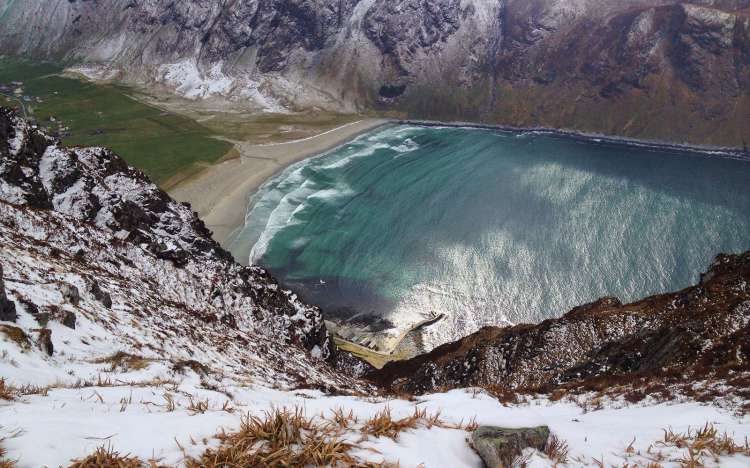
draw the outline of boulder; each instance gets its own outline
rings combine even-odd
[[[63,314],[62,319],[61,321],[63,325],[69,328],[74,329],[76,328],[76,318],[77,320],[75,313],[74,313],[70,311],[65,311]]]
[[[69,284],[63,284],[60,289],[60,291],[66,301],[73,305],[78,305],[80,301],[80,295],[79,291],[77,287]]]
[[[0,265],[0,321],[6,321],[15,322],[17,317],[15,303],[9,300],[6,295],[5,290],[2,265]]]
[[[51,357],[54,351],[54,347],[51,339],[52,331],[46,327],[41,329],[37,330],[38,336],[37,342],[41,350]]]
[[[101,303],[107,308],[112,308],[112,300],[110,294],[102,290],[97,281],[90,281],[90,291],[94,298]]]
[[[481,426],[473,432],[471,440],[473,448],[477,451],[488,468],[507,468],[513,466],[513,462],[519,457],[526,448],[531,448],[541,451],[545,448],[551,430],[546,426],[514,429],[490,426]]]

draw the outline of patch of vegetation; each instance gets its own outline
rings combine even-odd
[[[14,468],[17,464],[13,461],[9,460],[5,458],[6,454],[5,450],[0,446],[0,468]]]
[[[146,466],[139,458],[121,454],[110,447],[99,447],[94,453],[84,458],[73,461],[69,468],[140,468]]]
[[[0,83],[23,82],[22,95],[0,95],[0,105],[19,107],[22,113],[53,133],[58,133],[65,145],[107,146],[134,166],[142,170],[158,183],[162,183],[172,176],[197,164],[213,163],[223,157],[233,146],[229,143],[213,138],[214,132],[190,119],[146,105],[130,97],[131,90],[122,86],[95,84],[61,76],[62,68],[51,64],[40,64],[6,57],[0,59]]]
[[[207,449],[199,459],[187,458],[186,465],[190,468],[214,468],[234,466],[270,467],[297,466],[364,467],[363,468],[389,466],[359,461],[349,453],[358,446],[341,440],[342,427],[327,421],[305,417],[302,410],[298,408],[294,410],[276,409],[266,412],[263,417],[248,416],[242,419],[239,431],[231,434],[222,433],[216,436],[222,442],[218,449]]]
[[[569,453],[570,451],[567,443],[556,435],[552,434],[548,440],[543,453],[556,465],[566,465],[568,462]]]
[[[207,376],[211,371],[209,367],[197,361],[193,360],[182,360],[174,363],[173,362],[172,369],[174,372],[179,374],[184,375],[188,369],[192,370],[196,374],[200,376]]]
[[[397,442],[400,432],[417,429],[423,427],[430,429],[435,426],[447,428],[462,429],[461,425],[457,426],[449,425],[442,421],[439,413],[428,415],[426,411],[416,408],[413,414],[404,418],[396,419],[392,417],[390,408],[386,407],[370,419],[364,423],[361,432],[366,436],[371,435],[377,437],[387,437]]]
[[[114,372],[118,371],[125,372],[141,370],[147,368],[150,364],[150,360],[143,357],[127,353],[121,351],[107,357],[92,361],[96,364],[109,364],[109,372]]]
[[[16,390],[6,383],[5,379],[0,378],[0,400],[11,401],[15,399],[17,394]]]
[[[0,325],[0,332],[8,338],[12,342],[13,342],[21,348],[24,349],[30,349],[31,345],[29,338],[25,332],[20,328],[14,326],[6,325]]]

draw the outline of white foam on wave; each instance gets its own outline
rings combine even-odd
[[[346,184],[341,182],[330,188],[321,188],[310,180],[306,180],[302,175],[303,167],[291,173],[288,179],[281,182],[275,190],[259,201],[252,211],[268,209],[269,206],[276,205],[271,211],[257,241],[253,246],[250,252],[250,263],[257,263],[266,252],[274,237],[282,230],[302,222],[299,217],[313,200],[323,200],[329,203],[339,198],[352,196],[355,192]],[[305,180],[298,187],[283,195],[285,187],[297,185],[300,180]],[[261,219],[263,216],[253,216],[257,213],[250,212],[248,219]]]
[[[392,147],[393,150],[399,153],[401,153],[395,157],[399,157],[404,154],[412,152],[417,150],[420,148],[419,144],[414,141],[410,138],[406,138],[402,144],[398,145]]]
[[[344,157],[335,160],[328,164],[321,166],[320,170],[330,170],[343,168],[356,159],[373,155],[378,150],[391,148],[391,146],[385,143],[377,143],[370,145],[362,145],[362,148]]]

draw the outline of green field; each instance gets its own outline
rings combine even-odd
[[[232,144],[213,138],[214,132],[188,118],[146,105],[129,97],[129,88],[113,85],[101,85],[59,76],[62,68],[54,65],[33,63],[0,56],[0,83],[23,81],[23,95],[31,98],[31,102],[0,96],[0,104],[24,108],[28,117],[35,119],[41,125],[56,131],[60,125],[68,128],[62,142],[67,145],[103,146],[110,148],[133,165],[144,171],[156,182],[162,184],[174,175],[193,169],[197,164],[215,162],[231,150]],[[50,122],[50,117],[54,117],[58,122]]]

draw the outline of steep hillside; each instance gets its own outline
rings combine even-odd
[[[240,266],[210,238],[210,233],[188,206],[173,201],[140,172],[125,164],[119,157],[102,148],[64,148],[3,108],[0,113],[0,252],[6,295],[16,304],[15,312],[2,315],[16,325],[4,324],[1,331],[18,339],[21,346],[9,356],[22,364],[37,363],[22,370],[25,383],[49,384],[53,381],[73,382],[97,377],[75,371],[78,361],[95,361],[122,352],[171,363],[191,361],[204,370],[218,365],[225,374],[232,368],[238,376],[289,386],[357,388],[352,381],[332,372],[323,361],[332,358],[332,346],[319,309],[302,304],[291,292],[282,290],[261,268]]]
[[[130,82],[162,87],[194,99],[220,99],[238,106],[275,111],[321,107],[341,111],[369,109],[398,111],[413,117],[567,128],[637,137],[741,147],[750,137],[750,3],[746,0],[456,0],[340,1],[254,0],[165,2],[154,0],[132,1],[0,0],[0,44],[6,53],[66,61],[95,79],[117,78]]]
[[[737,398],[745,412],[749,411],[750,355],[750,251],[741,255],[720,255],[706,273],[702,275],[700,284],[675,293],[654,296],[631,304],[622,304],[615,298],[606,298],[574,309],[558,319],[547,320],[537,325],[522,325],[506,328],[487,327],[454,343],[444,345],[427,354],[408,361],[390,363],[383,370],[370,373],[370,378],[382,385],[401,391],[421,393],[470,386],[485,386],[502,393],[535,392],[597,391],[607,395],[624,395],[635,402],[647,396],[669,398],[681,393],[706,401]]]

